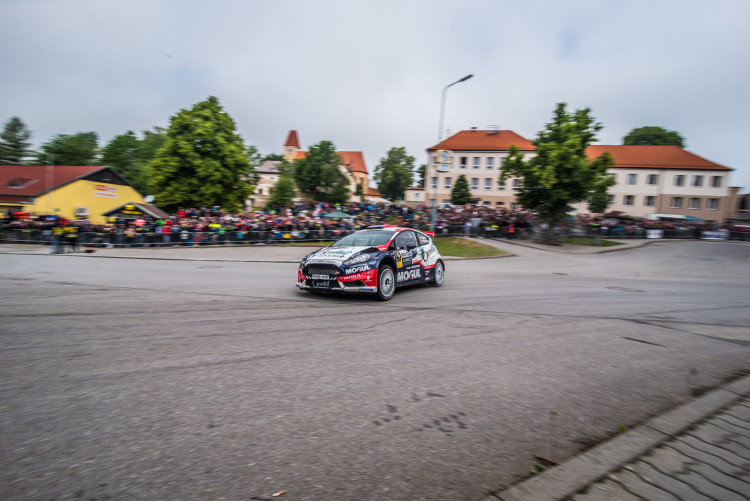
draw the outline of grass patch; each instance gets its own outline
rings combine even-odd
[[[487,257],[507,255],[509,252],[468,239],[457,237],[449,237],[447,238],[435,238],[434,241],[437,248],[441,255],[445,256],[460,257]]]
[[[599,246],[606,247],[613,246],[622,245],[622,243],[608,240],[604,239],[600,239],[598,243],[594,237],[563,237],[562,239],[563,243],[569,244],[591,246]]]

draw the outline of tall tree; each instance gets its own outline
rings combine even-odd
[[[294,162],[294,178],[299,189],[312,195],[315,200],[327,202],[347,202],[350,195],[348,187],[349,182],[340,167],[342,161],[332,142],[324,140],[317,144],[310,147],[308,153],[305,157]]]
[[[674,145],[684,147],[684,139],[677,131],[670,131],[658,126],[646,126],[633,129],[623,140],[623,145]]]
[[[0,135],[0,164],[11,165],[22,165],[26,163],[26,159],[32,156],[34,152],[30,148],[31,144],[29,141],[31,133],[19,117],[13,116],[5,125],[3,131]]]
[[[94,132],[80,132],[75,134],[59,134],[55,136],[49,141],[43,144],[40,151],[37,155],[37,163],[40,165],[50,162],[58,165],[69,165],[73,166],[94,165],[98,162],[98,135]]]
[[[223,109],[216,97],[212,96],[187,110],[181,110],[171,118],[164,146],[158,151],[152,166],[152,183],[157,204],[168,209],[173,209],[179,206],[219,206],[228,211],[235,211],[244,205],[253,188],[244,180],[250,170],[250,165],[242,139],[235,131],[235,122]]]
[[[163,144],[166,138],[165,129],[156,127],[154,131],[144,131],[144,139],[138,139],[135,133],[129,131],[114,138],[102,149],[102,163],[114,168],[141,193],[150,193],[150,164],[153,160],[158,150]]]
[[[385,198],[391,201],[403,199],[406,188],[412,185],[413,181],[413,174],[415,158],[407,154],[405,147],[393,147],[388,152],[386,157],[381,159],[375,170],[375,178],[378,189]]]
[[[417,186],[421,188],[425,188],[426,168],[427,168],[426,164],[421,164],[417,170],[418,178],[418,182]]]
[[[465,175],[461,174],[456,181],[451,192],[451,202],[455,205],[464,205],[473,202],[473,197],[470,191],[469,184]]]
[[[270,190],[270,196],[266,204],[266,208],[279,207],[287,207],[291,205],[295,194],[294,171],[294,165],[282,160],[282,162],[278,167],[279,177]]]
[[[506,162],[501,168],[500,180],[504,182],[510,176],[521,178],[522,182],[516,197],[522,207],[537,212],[540,221],[548,224],[545,241],[550,243],[553,226],[561,221],[572,208],[571,204],[602,196],[616,181],[606,172],[614,163],[608,151],[592,161],[585,154],[589,145],[596,140],[595,135],[602,128],[601,124],[595,122],[588,108],[569,113],[565,103],[559,103],[554,112],[552,120],[533,142],[536,148],[534,156],[526,161],[515,145],[511,146]]]

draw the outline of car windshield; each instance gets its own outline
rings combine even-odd
[[[395,232],[389,231],[360,231],[349,235],[336,242],[331,245],[333,247],[367,247],[385,245],[393,236]]]

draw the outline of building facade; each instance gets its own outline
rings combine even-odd
[[[730,187],[730,174],[732,169],[712,162],[677,146],[625,145],[591,145],[587,151],[589,158],[596,158],[607,150],[612,156],[615,164],[608,172],[617,182],[609,189],[610,205],[608,209],[623,212],[634,217],[646,217],[657,214],[677,215],[721,222],[734,217],[738,203],[737,188]],[[519,208],[515,194],[522,180],[511,178],[499,183],[500,170],[511,145],[515,145],[527,158],[535,153],[532,142],[511,131],[503,130],[469,130],[460,132],[428,149],[428,173],[426,177],[424,198],[428,205],[450,202],[453,185],[460,174],[466,177],[472,194],[478,204],[496,207]],[[589,213],[585,203],[575,206],[580,213]]]
[[[732,169],[712,162],[677,146],[655,145],[591,145],[586,152],[590,158],[596,158],[607,150],[612,156],[616,165],[608,170],[617,183],[609,189],[610,205],[608,210],[624,212],[633,217],[646,217],[657,214],[674,215],[720,222],[735,216],[738,189],[730,187],[730,176]],[[580,212],[588,212],[582,203],[578,208]]]
[[[36,215],[54,215],[68,219],[89,219],[94,225],[106,222],[106,213],[127,203],[145,204],[144,197],[113,169],[107,166],[0,166],[0,208],[5,211],[16,210]]]
[[[451,202],[451,193],[456,180],[463,174],[466,178],[471,192],[478,204],[496,207],[517,208],[514,188],[518,187],[519,179],[508,179],[503,183],[499,182],[500,169],[504,162],[512,145],[517,146],[521,152],[527,155],[534,155],[534,147],[532,143],[511,130],[477,130],[473,129],[459,132],[427,150],[428,158],[424,197],[428,206],[432,205]]]

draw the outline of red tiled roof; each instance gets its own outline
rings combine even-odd
[[[368,173],[362,152],[356,151],[338,151],[337,153],[341,156],[342,164],[351,172],[359,172],[367,174]],[[295,156],[294,160],[299,160],[305,158],[309,153],[305,151],[298,151]]]
[[[285,146],[292,146],[298,148],[300,148],[299,142],[296,130],[291,130],[288,135],[288,137],[284,145]]]
[[[608,151],[614,159],[615,167],[624,168],[657,168],[680,169],[715,170],[729,171],[733,169],[715,163],[689,152],[678,146],[662,145],[590,145],[587,150],[588,157],[593,159]]]
[[[368,196],[380,197],[381,195],[381,193],[376,189],[368,186],[366,194]]]
[[[15,198],[20,197],[26,198],[38,196],[48,191],[89,175],[100,170],[110,168],[106,166],[32,166],[4,165],[0,168],[0,197],[4,198],[9,197]]]
[[[442,149],[456,151],[507,151],[511,145],[516,145],[521,151],[530,151],[535,149],[533,143],[512,131],[508,130],[465,130],[457,133],[438,144],[427,149],[432,150]]]
[[[367,174],[368,173],[362,152],[356,151],[339,151],[338,153],[342,158],[343,164],[352,172],[359,172]]]

